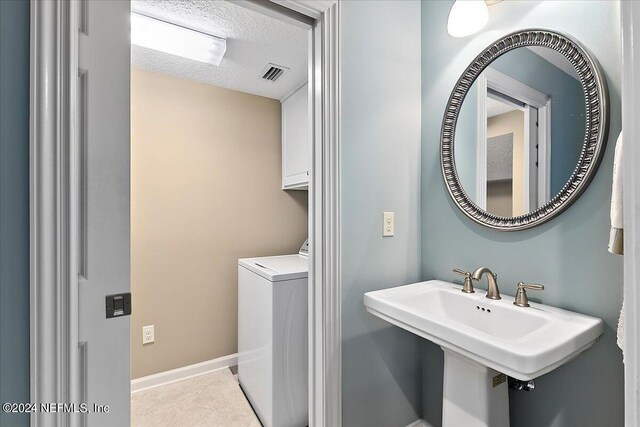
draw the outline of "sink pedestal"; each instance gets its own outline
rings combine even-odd
[[[443,409],[443,427],[457,427],[461,426],[470,427],[509,427],[508,381],[506,375],[489,368],[448,349],[442,347],[444,354]]]

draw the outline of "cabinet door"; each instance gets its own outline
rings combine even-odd
[[[282,185],[283,189],[306,189],[308,185],[309,173],[309,152],[310,148],[309,127],[308,98],[308,85],[306,84],[288,97],[282,104]]]

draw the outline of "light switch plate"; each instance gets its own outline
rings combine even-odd
[[[148,326],[143,326],[142,331],[143,329],[142,338],[142,344],[148,344],[153,343],[155,339],[154,334],[154,325],[150,325]]]
[[[394,236],[394,231],[395,227],[394,220],[394,212],[383,212],[383,237],[387,237]]]

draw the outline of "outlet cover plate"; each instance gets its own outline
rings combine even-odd
[[[384,212],[383,215],[383,237],[389,237],[394,236],[395,229],[394,216],[394,212]]]
[[[151,325],[147,326],[143,326],[142,331],[143,329],[142,338],[142,344],[149,344],[154,342],[155,340],[154,325]]]

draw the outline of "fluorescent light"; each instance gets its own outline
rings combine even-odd
[[[448,33],[454,37],[466,37],[479,31],[487,24],[489,15],[487,5],[484,0],[456,0],[452,6],[449,15],[447,27]]]
[[[226,50],[226,39],[214,36],[147,16],[133,12],[131,16],[131,43],[139,46],[215,65],[219,65]]]

